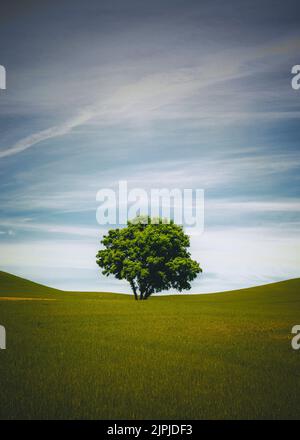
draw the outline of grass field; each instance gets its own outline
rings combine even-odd
[[[291,328],[300,322],[300,279],[232,292],[207,295],[196,295],[153,297],[144,302],[136,302],[129,296],[107,293],[83,293],[58,291],[0,272],[0,324],[7,328],[7,350],[0,350],[0,419],[183,419],[240,418],[253,419],[300,418],[300,352],[291,349]]]

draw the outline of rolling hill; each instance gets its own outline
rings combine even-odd
[[[56,289],[54,289],[31,281],[6,272],[0,271],[0,295],[4,294],[8,296],[12,295],[17,294],[21,296],[28,293],[32,295],[33,294],[50,294],[56,292],[60,292]]]
[[[5,419],[96,419],[254,419],[300,418],[300,402],[299,351],[291,350],[291,328],[300,322],[300,280],[297,279],[244,290],[206,295],[178,295],[154,297],[145,302],[136,302],[129,296],[109,293],[65,292],[40,285],[0,271],[0,324],[5,326],[7,334],[7,349],[0,352],[0,418]]]

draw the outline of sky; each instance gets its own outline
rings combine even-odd
[[[0,62],[7,72],[7,89],[0,91],[0,269],[61,289],[130,292],[126,282],[102,276],[94,260],[101,239],[109,227],[97,224],[96,211],[99,205],[95,197],[100,188],[116,189],[120,180],[127,180],[129,188],[182,188],[203,189],[205,194],[204,233],[191,237],[191,255],[202,265],[203,273],[193,283],[191,293],[204,293],[247,287],[300,276],[300,190],[299,179],[300,157],[300,92],[291,87],[291,68],[300,62],[300,6],[298,1],[257,1],[127,0],[13,1],[1,5],[0,24]]]

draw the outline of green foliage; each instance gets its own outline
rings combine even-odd
[[[182,226],[176,225],[173,221],[167,222],[162,219],[151,219],[147,217],[138,217],[132,221],[129,221],[126,228],[109,230],[108,235],[104,236],[102,242],[104,249],[100,250],[96,256],[98,265],[103,269],[102,273],[107,276],[112,274],[118,279],[126,279],[130,284],[136,299],[146,299],[153,293],[173,288],[179,291],[191,289],[191,282],[202,270],[197,262],[192,259],[187,249],[190,245],[189,237],[184,232]]]

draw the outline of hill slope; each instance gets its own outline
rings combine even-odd
[[[39,284],[6,272],[0,271],[0,294],[2,295],[10,296],[15,294],[22,295],[27,293],[32,294],[50,294],[55,292],[59,292],[58,290]]]
[[[284,293],[288,293],[297,295],[298,290],[300,293],[300,278],[299,278],[273,283],[261,286],[254,287],[231,291],[219,292],[207,295],[200,294],[203,301],[206,298],[210,300],[216,295],[218,295],[218,301],[223,299],[244,300],[248,297],[249,299],[256,300],[258,296],[262,299],[263,294],[271,295],[275,300],[275,297]],[[4,294],[8,296],[16,294],[30,293],[31,294],[46,294],[61,293],[65,291],[43,285],[21,277],[2,271],[0,271],[0,295]],[[194,294],[192,296],[186,295],[181,295],[172,295],[172,298],[184,297],[187,298],[194,298],[199,296]],[[238,299],[236,296],[237,292],[240,296]],[[170,299],[171,295],[166,297]],[[151,299],[155,298],[155,294]]]
[[[8,288],[12,286],[14,296],[45,298],[52,297],[56,301],[0,301],[0,323],[7,328],[7,350],[0,350],[0,418],[48,418],[159,419],[248,418],[300,418],[300,395],[299,352],[291,349],[291,328],[300,322],[300,279],[238,291],[214,294],[154,297],[145,302],[135,302],[131,296],[100,293],[59,292],[1,273],[0,280],[0,296],[9,296]]]

